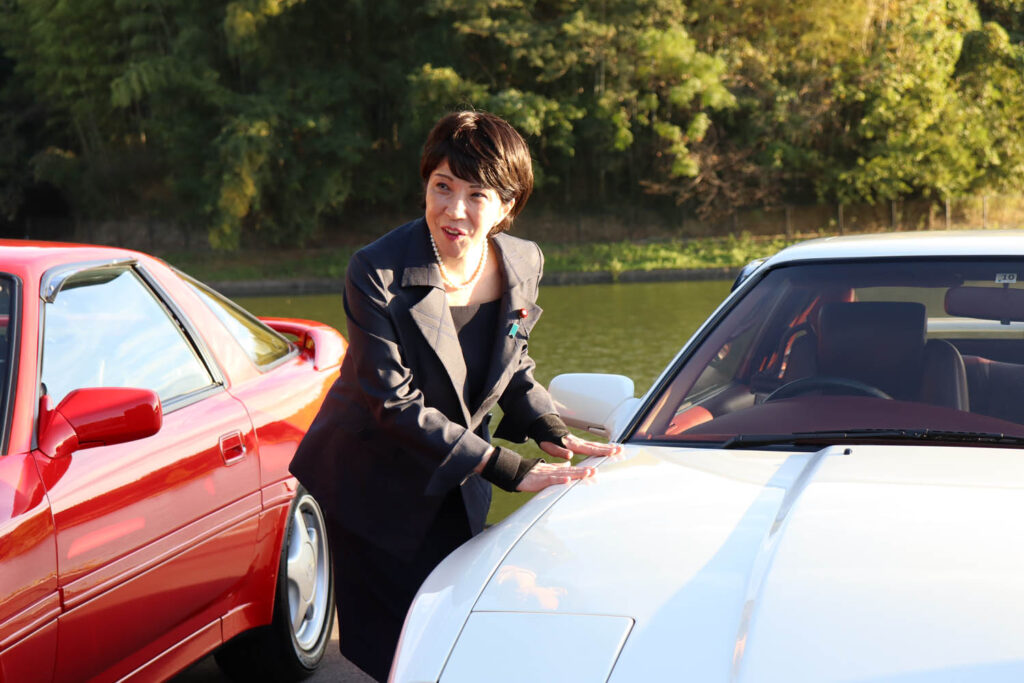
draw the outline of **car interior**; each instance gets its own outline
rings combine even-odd
[[[882,428],[981,430],[1024,433],[1024,289],[1018,288],[1013,264],[992,262],[925,261],[898,264],[856,263],[783,267],[765,276],[726,312],[661,387],[631,439],[714,440],[756,430],[793,431]],[[889,401],[881,413],[865,401]]]

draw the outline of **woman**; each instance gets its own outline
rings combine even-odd
[[[520,444],[530,436],[551,456],[612,455],[619,447],[579,439],[565,429],[546,390],[535,381],[526,341],[542,310],[535,304],[543,259],[537,245],[505,234],[533,190],[532,164],[526,143],[508,123],[488,113],[465,111],[442,117],[428,137],[420,165],[425,187],[425,216],[394,230],[353,255],[347,273],[344,301],[348,324],[349,347],[339,377],[294,458],[290,470],[326,509],[333,551],[342,654],[378,680],[386,680],[406,611],[421,582],[445,555],[483,528],[492,493],[488,481],[510,491],[532,491],[594,475],[593,467],[547,464],[489,444],[488,421],[496,403],[505,414],[494,435]]]

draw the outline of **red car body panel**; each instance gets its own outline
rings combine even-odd
[[[57,620],[60,612],[54,526],[42,483],[31,454],[19,454],[0,457],[0,680],[50,680],[56,655],[57,637]]]
[[[269,369],[260,370],[191,287],[160,261],[139,253],[110,248],[0,241],[0,270],[19,280],[21,299],[13,306],[10,323],[18,332],[7,451],[0,457],[0,680],[158,679],[167,677],[239,633],[271,621],[281,545],[296,482],[287,471],[288,463],[336,375],[346,344],[337,331],[311,321],[272,319],[270,325],[297,337],[297,351]],[[152,288],[195,329],[224,382],[190,403],[163,412],[163,425],[156,434],[122,443],[84,447],[54,458],[40,450],[40,398],[38,358],[41,352],[40,287],[48,270],[71,263],[100,262],[131,257]]]

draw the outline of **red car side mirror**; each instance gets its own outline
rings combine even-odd
[[[151,390],[132,388],[108,387],[78,389],[70,392],[54,410],[49,410],[47,396],[41,401],[40,410],[39,450],[53,458],[63,457],[79,449],[127,442],[150,436],[158,432],[162,424],[162,409],[158,395]]]

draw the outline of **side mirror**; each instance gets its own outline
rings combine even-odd
[[[162,410],[159,398],[152,390],[132,388],[110,387],[77,389],[71,392],[54,409],[49,410],[47,396],[41,401],[40,410],[39,450],[52,458],[59,458],[70,454],[79,449],[127,442],[150,436],[158,432],[162,424]]]
[[[752,261],[743,267],[731,286],[730,292],[734,291],[756,271],[768,259],[764,258],[760,258]]]
[[[549,390],[560,415],[567,424],[610,438],[618,431],[623,418],[629,416],[635,408],[638,401],[634,396],[634,382],[627,377],[619,375],[588,373],[570,373],[556,376],[549,385]]]
[[[347,349],[347,342],[339,332],[329,326],[319,322],[297,319],[266,317],[260,317],[259,320],[281,334],[289,334],[297,337],[296,342],[302,353],[312,357],[315,371],[340,365]]]

